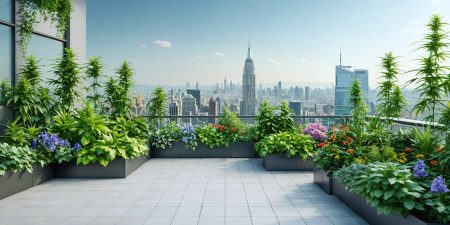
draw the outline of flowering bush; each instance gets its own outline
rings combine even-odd
[[[191,123],[186,123],[181,129],[181,133],[182,135],[181,140],[185,145],[186,148],[193,150],[195,150],[197,146],[197,140],[194,128]]]
[[[53,162],[54,158],[58,163],[71,161],[75,157],[75,153],[81,149],[81,145],[77,142],[72,148],[69,142],[65,139],[59,138],[56,134],[45,132],[40,133],[37,137],[33,139],[31,147],[37,152],[36,158],[37,162],[41,164],[41,166],[47,165]]]
[[[153,130],[150,131],[150,143],[155,147],[161,149],[171,148],[173,142],[181,141],[181,128],[174,122],[172,122],[167,124],[163,124],[160,128]]]
[[[327,140],[327,136],[328,128],[319,124],[310,124],[303,130],[303,134],[306,134],[312,136],[315,141],[318,142],[325,141]]]
[[[320,145],[319,143],[319,149],[314,160],[314,164],[318,167],[328,172],[330,176],[335,171],[341,168],[354,162],[356,158],[361,154],[358,148],[343,148],[336,144],[328,144]]]

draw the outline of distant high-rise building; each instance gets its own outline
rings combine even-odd
[[[256,107],[256,87],[255,80],[254,65],[253,61],[250,55],[250,43],[249,41],[247,59],[246,57],[243,75],[242,96],[242,98],[240,110],[240,114],[243,115],[255,115]]]
[[[226,76],[224,80],[224,85],[223,89],[224,93],[226,93],[227,87],[227,81]]]
[[[199,84],[200,83],[196,82],[196,88],[194,89],[199,90]]]
[[[289,108],[293,110],[295,116],[296,115],[301,115],[302,107],[302,103],[298,101],[290,101],[289,104]]]
[[[310,99],[310,87],[309,86],[305,86],[305,100],[309,101]]]
[[[238,112],[238,105],[233,103],[229,105],[229,108],[231,112],[239,113]]]
[[[188,94],[186,94],[182,99],[182,115],[196,115],[197,113],[197,107],[196,100],[192,95]],[[189,123],[193,120],[189,119],[185,119],[182,121],[186,122],[190,122]]]
[[[200,107],[201,105],[201,94],[199,89],[187,89],[186,92],[191,95],[196,99],[196,103],[197,107]]]
[[[369,89],[368,84],[368,70],[364,69],[355,69],[350,66],[346,66],[338,65],[336,67],[335,82],[336,80],[335,93],[335,115],[346,115],[351,114],[350,104],[349,100],[351,87],[354,80],[359,80],[361,84],[361,87],[364,93],[364,98],[367,105],[368,101],[368,93]]]
[[[178,116],[180,112],[180,107],[177,102],[173,102],[169,103],[169,115],[174,116]],[[177,119],[173,118],[172,117],[171,121],[177,121]]]

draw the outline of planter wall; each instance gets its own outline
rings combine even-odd
[[[199,143],[195,151],[185,148],[183,143],[177,142],[173,143],[171,148],[165,149],[151,148],[151,157],[154,158],[256,158],[257,155],[254,149],[254,142],[238,142],[232,143],[227,147],[221,147],[212,149],[205,145],[201,143]]]
[[[333,184],[333,194],[337,197],[351,209],[367,222],[372,225],[388,224],[391,225],[443,225],[445,224],[429,223],[425,222],[412,215],[408,215],[406,218],[402,216],[394,215],[378,215],[376,208],[371,206],[364,198],[356,194],[348,192],[345,187],[339,180],[334,179]]]
[[[126,160],[121,158],[116,159],[112,161],[105,167],[97,163],[90,164],[86,165],[77,165],[75,161],[71,162],[60,164],[54,166],[54,176],[57,178],[125,178],[134,171],[140,166],[148,160],[148,156],[141,156],[133,159]]]
[[[39,165],[33,165],[33,174],[26,171],[18,172],[17,173],[9,172],[2,176],[0,176],[0,199],[2,199],[25,190],[26,190],[53,178],[53,168],[51,165],[43,167]]]
[[[287,157],[286,154],[270,154],[263,158],[263,165],[266,170],[273,171],[312,171],[313,169],[313,158],[309,158],[305,160],[301,159],[302,158],[298,156],[294,157]]]
[[[328,194],[330,195],[333,194],[333,178],[328,176],[327,174],[328,172],[316,167],[314,167],[313,171],[314,183],[317,185],[324,191]]]

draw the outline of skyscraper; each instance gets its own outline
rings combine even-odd
[[[196,100],[192,95],[188,94],[186,94],[182,99],[182,115],[196,115],[197,113],[197,107]],[[182,121],[189,123],[191,123],[191,119],[185,119]]]
[[[350,66],[344,66],[340,65],[336,67],[336,73],[335,78],[336,82],[335,91],[335,115],[347,115],[351,113],[349,98],[350,91],[352,84],[354,80],[359,80],[361,84],[361,87],[364,93],[364,98],[367,105],[368,101],[368,93],[369,89],[368,84],[368,70],[364,69],[356,69]]]
[[[201,97],[200,90],[198,89],[187,89],[187,94],[189,94],[193,96],[196,100],[196,104],[199,109],[201,105],[201,99],[200,95]]]
[[[242,94],[242,98],[240,110],[240,114],[243,115],[255,115],[256,103],[256,89],[254,67],[253,61],[250,55],[250,42],[249,40],[247,59],[246,57],[243,75]]]
[[[309,86],[305,86],[305,100],[309,101],[310,99],[310,87]]]

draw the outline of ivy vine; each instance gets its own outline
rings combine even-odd
[[[19,33],[20,38],[19,42],[22,52],[26,53],[28,45],[31,39],[31,36],[39,14],[44,20],[46,22],[50,21],[52,23],[56,25],[57,32],[59,37],[63,38],[68,26],[69,19],[73,8],[71,0],[19,0],[19,22],[17,26]]]

